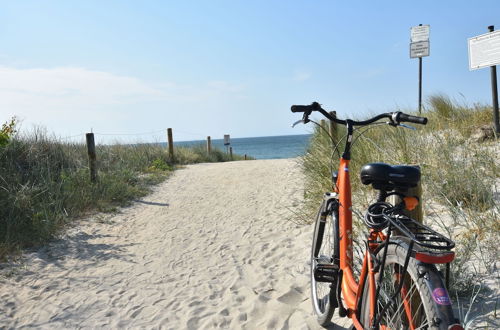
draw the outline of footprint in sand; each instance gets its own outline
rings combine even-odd
[[[137,309],[129,316],[132,318],[136,318],[142,311],[144,307],[136,306],[132,308],[132,310]]]
[[[218,313],[221,315],[225,316],[229,316],[230,313],[228,309],[226,308],[222,310]]]
[[[296,288],[291,288],[288,292],[281,296],[277,298],[277,300],[283,303],[294,306],[308,298],[304,297],[303,293]]]

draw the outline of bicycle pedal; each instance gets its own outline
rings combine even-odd
[[[338,276],[339,268],[337,265],[331,264],[319,264],[315,267],[314,272],[314,277],[317,282],[325,282],[334,283],[336,280]]]

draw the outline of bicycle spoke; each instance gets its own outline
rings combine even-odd
[[[412,282],[413,284],[408,293],[401,301],[398,305],[396,312],[396,315],[391,319],[394,319],[397,315],[398,319],[402,319],[402,317],[404,310],[404,306],[403,301],[409,297],[410,295],[410,298],[415,290],[416,292],[416,285]]]
[[[411,320],[416,329],[427,327],[426,319],[424,314],[422,318],[421,312],[423,312],[422,305],[418,291],[418,287],[414,281],[406,277],[405,281],[410,281],[410,287],[406,292],[405,296],[395,295],[395,291],[398,286],[401,276],[397,273],[392,275],[392,270],[388,269],[384,277],[386,279],[381,283],[382,287],[380,293],[378,305],[380,312],[393,296],[395,296],[396,301],[392,301],[391,304],[385,312],[382,318],[382,323],[393,329],[405,328],[409,325],[409,321]],[[404,303],[406,300],[408,311],[405,307]],[[414,300],[418,298],[418,302]],[[426,322],[422,325],[421,322]]]

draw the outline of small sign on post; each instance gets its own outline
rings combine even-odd
[[[429,56],[430,50],[429,36],[430,34],[430,25],[424,25],[420,24],[417,26],[411,27],[410,32],[410,58],[419,58],[419,101],[418,106],[419,114],[421,113],[422,103],[422,57]]]
[[[412,42],[410,45],[410,58],[419,58],[429,56],[430,52],[429,41],[421,41],[417,42]]]
[[[225,134],[224,137],[224,147],[225,145],[227,150],[227,154],[228,152],[229,154],[230,136],[229,134]]]
[[[411,34],[410,38],[412,43],[414,42],[427,41],[429,40],[430,30],[430,25],[423,25],[421,24],[418,26],[411,27]]]

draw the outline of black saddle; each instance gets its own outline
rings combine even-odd
[[[419,181],[421,176],[419,168],[414,166],[392,165],[381,163],[371,163],[363,166],[360,174],[362,183],[366,185],[371,184],[374,189],[387,191],[398,190],[406,190],[411,187],[415,187]]]

